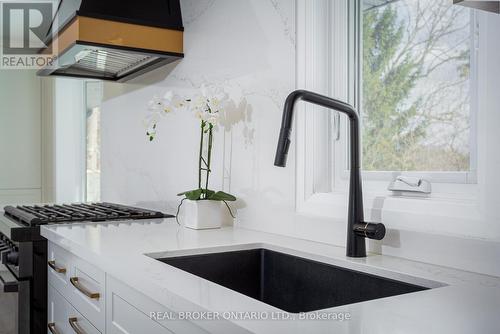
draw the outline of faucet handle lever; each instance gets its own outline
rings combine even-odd
[[[404,176],[399,175],[388,185],[388,190],[398,193],[399,192],[406,192],[427,194],[431,194],[431,183],[427,180],[421,178]]]
[[[386,233],[386,229],[384,224],[380,223],[371,223],[364,222],[356,224],[355,223],[354,229],[354,233],[359,236],[367,238],[376,240],[380,240],[383,239]]]

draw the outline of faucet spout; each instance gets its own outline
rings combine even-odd
[[[285,167],[289,148],[291,142],[290,139],[295,103],[300,100],[338,111],[348,116],[350,127],[350,173],[349,192],[348,221],[346,255],[350,257],[366,257],[366,251],[365,238],[370,238],[380,240],[385,236],[385,226],[381,224],[368,223],[364,222],[362,191],[362,186],[360,168],[360,151],[359,116],[355,109],[347,103],[312,92],[304,90],[297,90],[289,94],[285,102],[277,149],[274,164],[279,167]]]

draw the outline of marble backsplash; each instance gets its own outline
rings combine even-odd
[[[238,110],[234,124],[229,128],[219,130],[215,137],[214,167],[211,188],[224,190],[236,195],[239,199],[234,205],[238,218],[235,224],[248,228],[338,245],[345,245],[345,222],[300,215],[295,212],[295,168],[292,162],[286,169],[273,167],[274,156],[284,100],[295,87],[296,52],[295,0],[181,0],[185,30],[185,55],[184,59],[126,84],[105,83],[105,101],[102,107],[102,200],[155,207],[168,212],[175,212],[179,201],[177,192],[194,187],[197,181],[198,122],[190,112],[177,112],[170,114],[159,124],[155,141],[150,143],[145,134],[144,120],[148,113],[147,103],[155,95],[162,95],[167,91],[190,95],[204,83],[223,87],[237,103]],[[500,256],[500,248],[497,243],[430,235],[412,231],[398,231],[397,238],[384,247],[377,243],[370,243],[371,251],[496,275],[500,276],[500,269],[493,269],[490,262],[481,260],[484,252],[493,252],[493,258]],[[292,144],[288,161],[293,162],[295,153]]]

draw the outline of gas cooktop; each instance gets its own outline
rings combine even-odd
[[[89,222],[98,222],[117,221],[170,218],[175,216],[156,211],[113,203],[105,203],[50,204],[7,206],[4,209],[3,221],[0,218],[0,231],[8,237],[16,241],[28,241],[39,240],[42,238],[39,234],[39,226],[47,224],[65,224]]]
[[[171,217],[170,215],[166,215],[161,212],[128,206],[110,203],[95,203],[85,204],[42,205],[33,205],[5,206],[4,211],[6,216],[26,226],[36,226],[46,224],[63,223],[80,222],[87,221],[94,222],[116,220],[141,219],[149,219]]]

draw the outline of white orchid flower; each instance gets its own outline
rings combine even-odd
[[[185,107],[187,105],[186,100],[177,94],[175,94],[171,91],[168,91],[163,97],[165,105],[169,107],[170,111],[177,109],[181,109]]]
[[[159,113],[155,112],[156,113],[152,113],[146,116],[143,122],[144,127],[147,129],[152,128],[153,125],[158,123],[160,120],[160,118]]]
[[[165,107],[164,101],[159,96],[155,95],[148,103],[148,109],[152,111],[158,112],[159,111],[163,111]]]
[[[214,126],[217,125],[217,124],[219,120],[219,114],[218,112],[216,113],[209,113],[209,115],[206,121],[212,125]]]
[[[216,87],[210,86],[210,87],[204,84],[201,87],[201,94],[204,99],[204,101],[212,112],[217,112],[221,110],[229,99],[227,94],[221,89]]]
[[[172,92],[172,91],[168,91],[164,94],[163,99],[166,101],[173,101],[176,96],[177,95]]]
[[[191,108],[195,113],[195,117],[204,121],[213,126],[215,126],[219,123],[221,118],[219,114],[229,102],[229,97],[224,91],[219,88],[202,84],[200,88],[200,94],[191,100]]]
[[[157,125],[160,120],[160,116],[159,112],[154,112],[146,117],[143,122],[146,129],[146,134],[150,141],[153,141],[156,136],[156,133]]]
[[[191,109],[195,111],[196,112],[200,111],[204,111],[207,109],[206,106],[206,100],[203,95],[198,95],[191,99],[190,104]]]
[[[171,101],[160,97],[156,95],[148,102],[148,109],[151,111],[159,113],[169,113],[173,110],[172,108]]]
[[[209,107],[212,112],[218,112],[221,108],[221,99],[220,101],[217,97],[213,97],[209,99],[208,99],[207,103]]]
[[[159,116],[164,116],[176,110],[188,109],[194,112],[195,117],[206,123],[205,124],[214,127],[223,121],[225,109],[230,103],[228,95],[221,89],[212,85],[202,84],[197,95],[189,99],[184,98],[172,91],[167,91],[162,97],[155,95],[148,104],[148,109],[153,112],[146,120],[148,132],[155,134],[156,125],[159,121]]]
[[[166,113],[169,113],[173,111],[173,101],[175,97],[173,93],[174,92],[168,91],[163,97],[164,109],[162,110]]]

